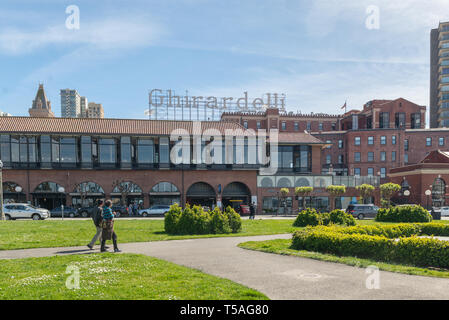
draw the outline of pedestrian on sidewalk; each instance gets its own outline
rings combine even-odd
[[[250,214],[249,219],[250,219],[254,220],[255,218],[255,208],[254,203],[251,203],[249,207],[250,207]]]
[[[112,240],[113,242],[114,248],[114,252],[120,252],[122,251],[118,249],[117,242],[117,236],[114,231],[113,227],[114,223],[114,218],[115,214],[111,209],[112,204],[111,200],[106,200],[103,209],[103,213],[102,218],[103,216],[102,225],[102,235],[101,248],[101,252],[105,252],[106,250],[105,246],[106,240]]]
[[[97,241],[101,236],[102,232],[102,229],[101,224],[102,220],[103,200],[98,200],[97,206],[94,209],[91,216],[94,224],[96,228],[96,233],[89,244],[87,245],[89,249],[93,250],[93,247]]]

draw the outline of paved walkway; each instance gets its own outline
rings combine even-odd
[[[128,253],[136,253],[148,255],[200,270],[206,273],[229,279],[255,289],[265,294],[272,299],[449,299],[449,279],[416,276],[380,271],[380,289],[366,289],[366,282],[368,275],[365,269],[357,268],[341,264],[331,263],[303,258],[264,253],[237,248],[237,244],[246,241],[259,241],[280,238],[287,239],[292,235],[271,235],[269,236],[214,238],[164,241],[120,244],[122,251]],[[0,258],[4,259],[98,252],[98,250],[91,251],[84,247],[66,247],[64,248],[52,248],[0,251]]]

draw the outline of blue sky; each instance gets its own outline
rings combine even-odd
[[[338,113],[347,98],[349,108],[361,108],[364,103],[372,99],[391,99],[402,97],[422,105],[428,105],[429,87],[429,30],[438,26],[438,21],[449,21],[449,0],[421,1],[361,0],[357,1],[331,0],[298,1],[274,0],[207,1],[203,0],[128,1],[100,0],[93,1],[27,0],[1,0],[0,8],[0,110],[17,115],[26,115],[35,95],[39,82],[43,82],[55,115],[60,116],[59,90],[63,88],[75,89],[89,100],[103,104],[106,117],[123,118],[145,118],[144,111],[148,106],[148,91],[154,88],[173,89],[183,93],[187,89],[191,95],[241,97],[246,90],[250,97],[258,97],[267,92],[286,93],[288,111]],[[80,30],[68,30],[65,26],[68,5],[77,5],[80,10]],[[373,30],[366,29],[367,9],[372,4],[379,8],[379,29]]]

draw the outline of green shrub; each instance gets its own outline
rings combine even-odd
[[[175,234],[177,230],[177,227],[179,219],[182,213],[182,208],[176,203],[170,207],[170,210],[166,213],[164,221],[164,224],[166,232],[170,234]]]
[[[352,226],[356,224],[356,222],[352,215],[348,214],[341,210],[337,209],[329,213],[318,213],[314,208],[308,208],[298,213],[298,215],[293,224],[293,226],[297,227],[316,226],[320,225],[339,224],[343,225]]]
[[[399,206],[386,209],[379,209],[375,219],[376,221],[391,222],[431,222],[432,218],[431,214],[424,208],[418,205],[408,205],[404,206]]]
[[[242,222],[240,216],[233,209],[229,207],[223,212],[217,207],[211,212],[205,212],[201,206],[196,206],[190,207],[188,204],[183,210],[177,205],[173,205],[165,216],[165,231],[170,234],[199,234],[236,233],[241,231]]]
[[[320,219],[319,215],[315,209],[311,208],[306,208],[306,209],[299,212],[292,226],[299,227],[312,226],[316,226],[320,223]]]
[[[356,225],[356,221],[355,219],[352,215],[348,214],[342,210],[338,209],[334,210],[329,213],[330,222],[334,224],[337,224],[350,226],[354,226]],[[326,224],[322,223],[324,224],[322,225],[328,225]]]
[[[311,227],[295,232],[292,241],[292,248],[299,250],[306,250],[334,254],[342,256],[353,256],[374,259],[379,261],[394,262],[426,267],[449,268],[449,242],[431,238],[420,238],[421,235],[449,235],[449,226],[438,223],[418,223],[416,224],[400,224],[385,226],[359,226],[347,227],[333,226],[327,227],[323,226]]]
[[[231,229],[232,233],[237,233],[241,231],[242,227],[242,223],[240,215],[231,207],[229,206],[225,209],[225,213],[228,217],[229,225]]]

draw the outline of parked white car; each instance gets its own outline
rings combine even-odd
[[[163,215],[169,211],[170,207],[169,205],[155,205],[147,209],[143,209],[138,211],[140,216],[146,217],[150,215]]]
[[[29,218],[35,220],[42,220],[50,217],[50,213],[48,209],[38,208],[33,206],[25,203],[16,203],[12,204],[5,204],[3,207],[6,220],[24,219]]]
[[[441,207],[440,212],[441,210],[441,214],[442,218],[444,216],[449,216],[449,207]]]

